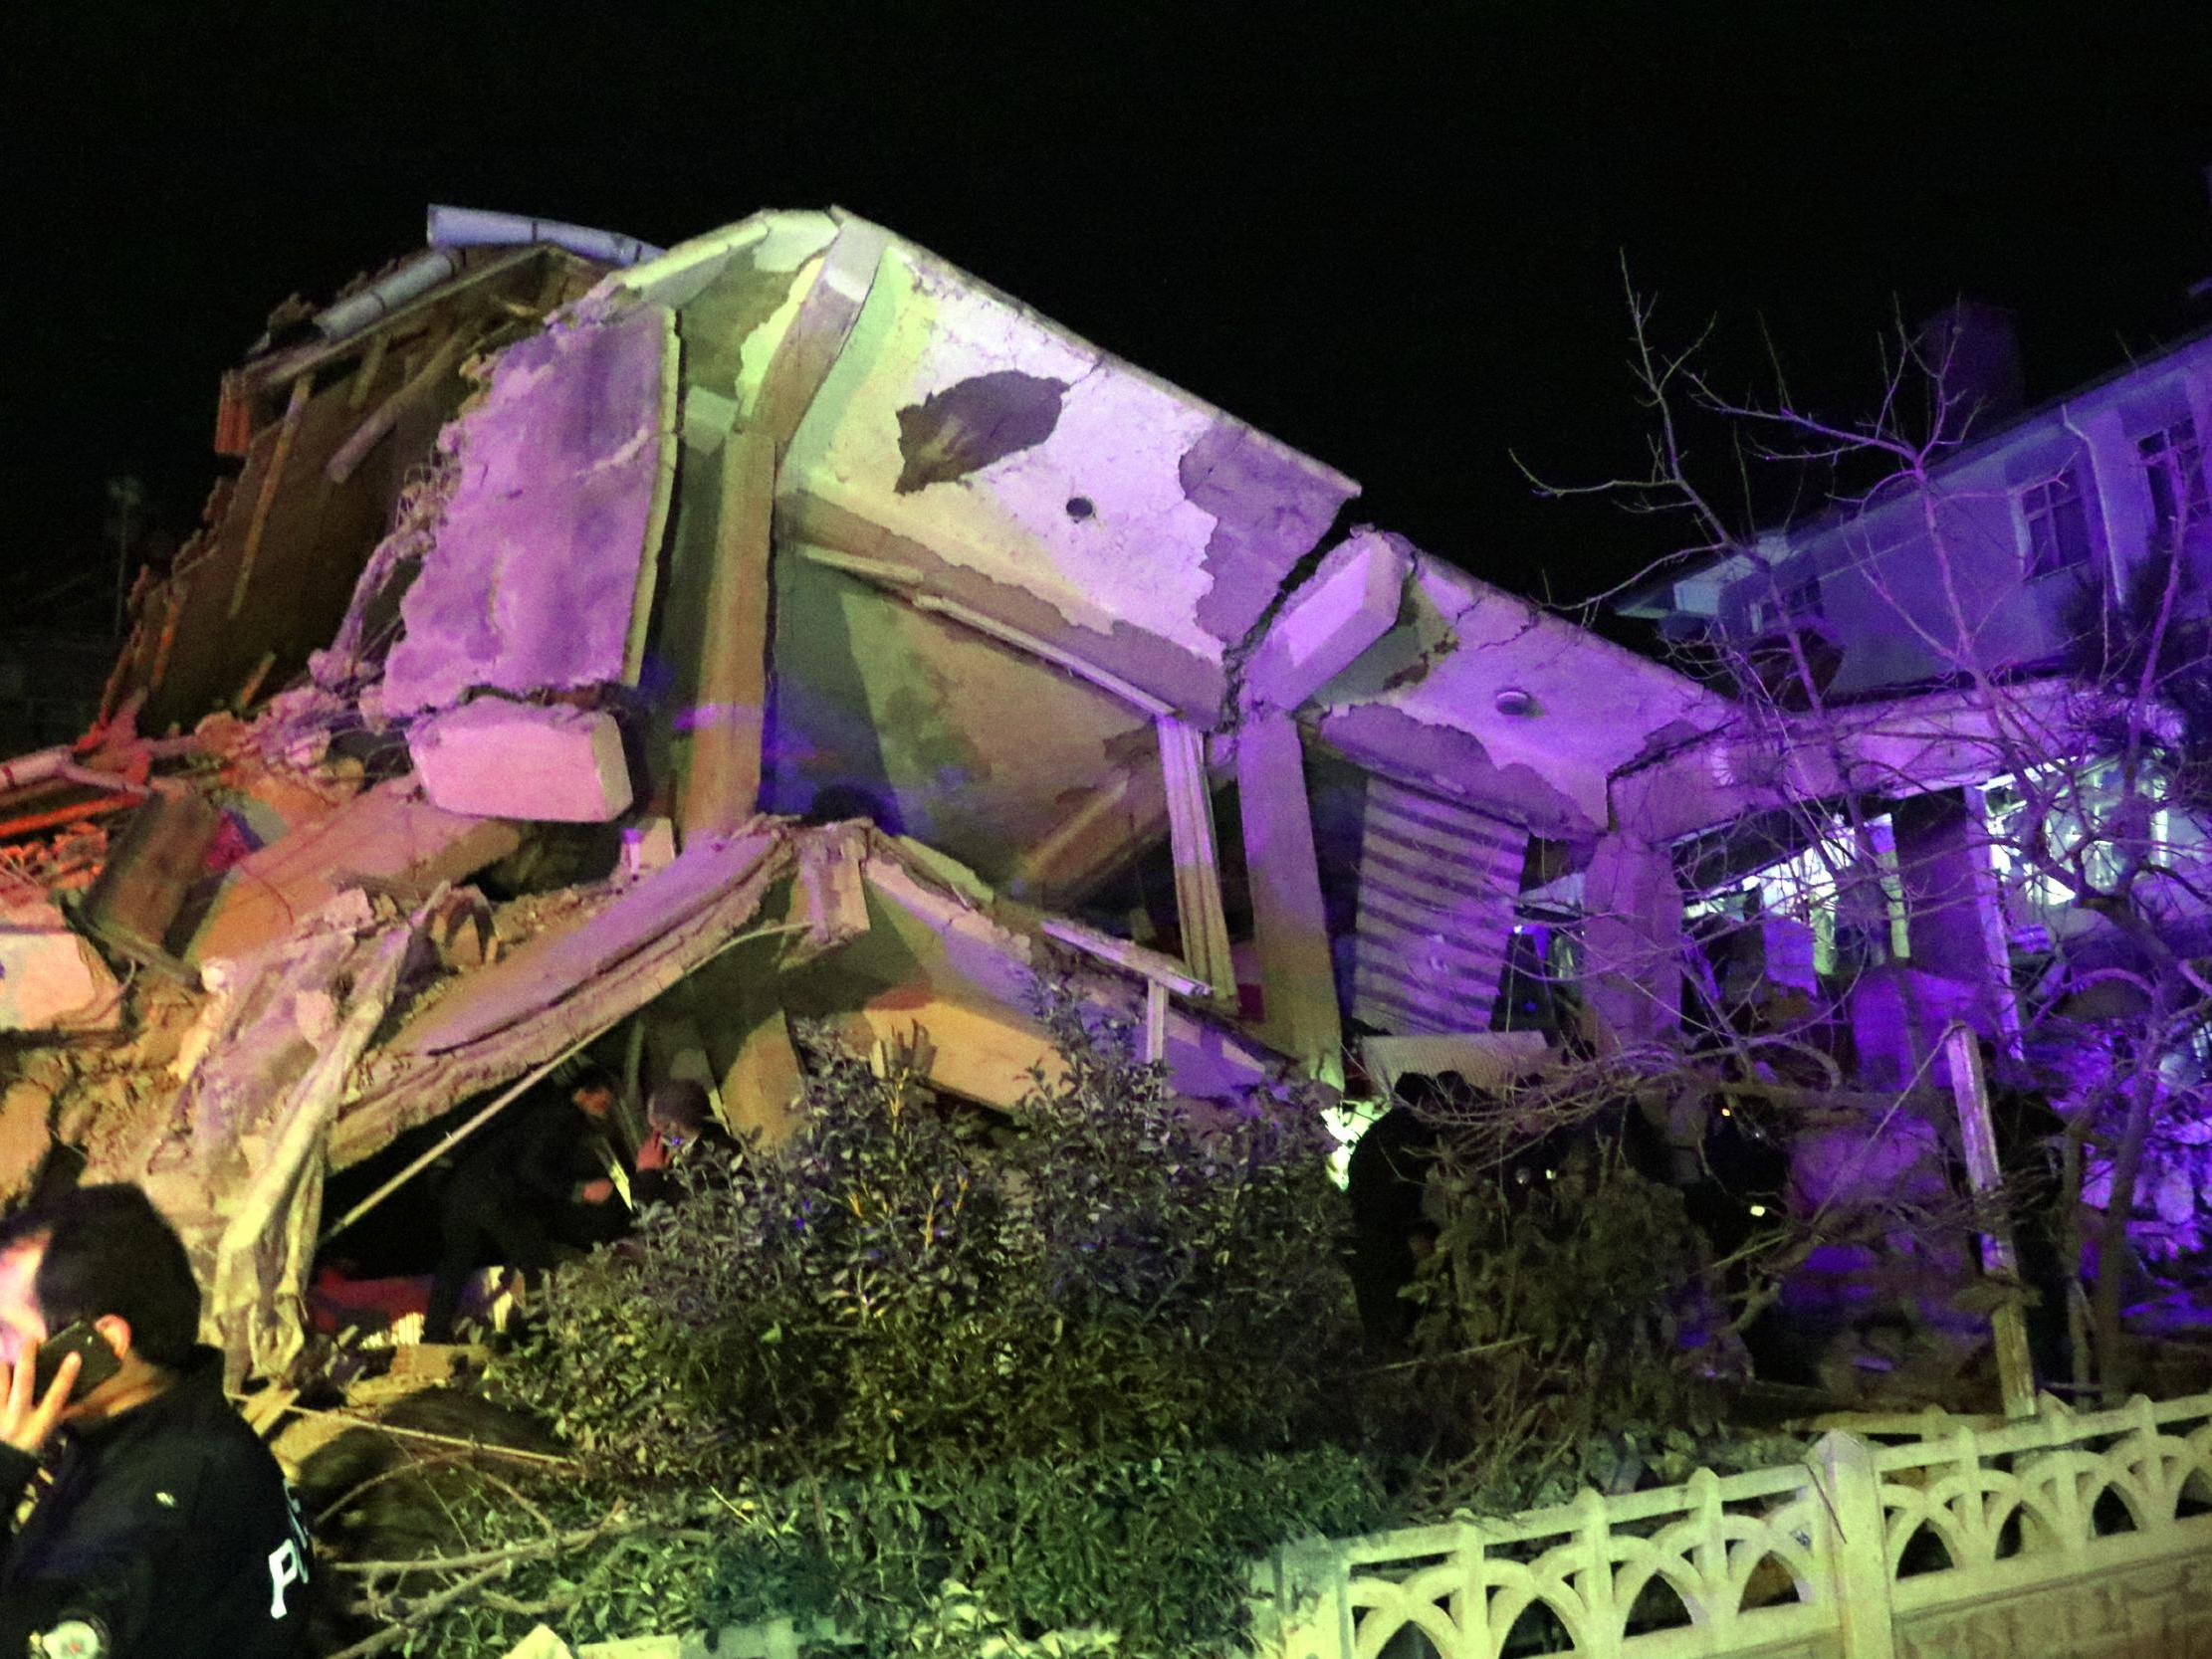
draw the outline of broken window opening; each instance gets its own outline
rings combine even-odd
[[[2167,551],[2177,548],[2185,531],[2212,517],[2212,490],[2208,490],[2203,444],[2192,417],[2186,416],[2137,440],[2137,448],[2151,503],[2151,542],[2154,550]]]
[[[2119,759],[2106,756],[2072,762],[2054,762],[2022,774],[2000,776],[1980,786],[1995,869],[2011,929],[2063,933],[2092,924],[2077,908],[2076,880],[2103,893],[2140,878],[2129,873],[2147,864],[2173,869],[2189,882],[2199,881],[2208,853],[2207,831],[2197,814],[2171,804],[2171,777],[2154,760],[2144,759],[2131,787]]]
[[[1840,814],[1831,814],[1818,836],[1797,828],[1802,846],[1696,893],[1684,904],[1685,923],[1711,919],[1704,933],[1731,964],[1719,970],[1724,1000],[1733,1000],[1727,986],[1744,978],[1813,992],[1909,954],[1905,906],[1888,817],[1867,819],[1862,832]]]
[[[1580,943],[1567,917],[1553,912],[1526,911],[1512,931],[1499,992],[1492,1006],[1490,1030],[1540,1032],[1554,1046],[1566,1041],[1583,1029],[1583,1002],[1578,985],[1583,963]]]

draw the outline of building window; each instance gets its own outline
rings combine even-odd
[[[2018,497],[2026,535],[2026,573],[2029,579],[2088,565],[2092,554],[2087,510],[2078,469],[2070,464],[2054,478],[2026,487]]]
[[[2153,544],[2164,550],[2176,546],[2179,535],[2190,526],[2203,523],[2212,514],[2212,500],[2208,500],[2203,448],[2192,418],[2185,417],[2137,441],[2151,500]]]

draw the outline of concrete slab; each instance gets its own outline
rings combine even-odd
[[[565,707],[519,704],[496,698],[482,698],[417,724],[408,734],[409,751],[431,803],[451,813],[531,821],[607,822],[628,810],[634,795],[619,728],[611,714]]]
[[[915,246],[891,237],[850,334],[794,435],[778,481],[783,502],[809,501],[812,537],[830,546],[824,517],[841,511],[867,518],[874,533],[935,551],[932,587],[1106,668],[1180,707],[1256,623],[1297,561],[1316,544],[1357,487],[1345,477],[1093,346]],[[1114,639],[1123,629],[1184,660],[1179,673],[1148,675]]]
[[[400,716],[456,705],[478,688],[520,693],[625,682],[634,676],[648,585],[640,578],[664,521],[675,451],[675,348],[671,313],[649,305],[606,319],[534,334],[502,352],[481,403],[460,418],[440,442],[457,453],[463,474],[419,576],[402,602],[403,635],[390,652],[383,692],[385,711]]]
[[[1353,662],[1395,624],[1413,559],[1402,540],[1365,527],[1326,554],[1315,574],[1284,602],[1246,668],[1242,687],[1247,705],[1293,711]]]

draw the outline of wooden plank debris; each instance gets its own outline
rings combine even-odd
[[[1969,1178],[1980,1214],[1979,1252],[1984,1275],[2005,1289],[2017,1291],[2020,1281],[2016,1253],[2004,1209],[2004,1186],[1977,1032],[1966,1022],[1956,1022],[1946,1032],[1944,1049]],[[2008,1295],[1991,1310],[1991,1321],[2005,1416],[2010,1419],[2034,1416],[2036,1408],[2035,1378],[2023,1308],[2017,1295]]]
[[[1178,911],[1185,959],[1195,977],[1208,982],[1217,1003],[1233,1003],[1236,983],[1223,911],[1210,784],[1201,731],[1174,717],[1162,716],[1155,722],[1169,814]]]
[[[244,605],[267,524],[286,474],[287,463],[313,393],[313,375],[303,375],[295,384],[276,439],[274,451],[262,481],[240,553],[229,602],[229,615],[235,618]]]
[[[457,327],[446,336],[421,369],[377,406],[331,455],[324,467],[325,477],[332,484],[344,484],[372,452],[412,409],[431,400],[479,341],[480,335]],[[383,336],[379,335],[361,372],[365,378],[381,361]],[[356,406],[349,396],[348,407]],[[356,385],[366,385],[363,377]]]
[[[1148,1064],[1161,1062],[1166,1056],[1170,992],[1197,998],[1210,998],[1213,987],[1184,973],[1181,961],[1064,919],[1050,917],[1040,924],[1040,931],[1048,936],[1141,977],[1145,981],[1144,1058]]]

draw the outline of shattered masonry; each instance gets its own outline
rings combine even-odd
[[[1679,893],[1652,873],[1668,836],[1624,806],[1623,778],[1726,724],[1727,702],[1368,526],[1335,533],[1353,482],[1067,332],[885,229],[841,212],[768,212],[619,268],[613,238],[434,249],[276,331],[224,383],[217,447],[242,459],[170,578],[141,582],[99,726],[73,750],[12,779],[0,1024],[27,1036],[0,1104],[0,1186],[20,1192],[52,1155],[82,1157],[86,1176],[139,1178],[179,1222],[215,1295],[209,1317],[237,1371],[281,1374],[296,1355],[325,1173],[627,1021],[646,1067],[708,1080],[731,1123],[779,1138],[794,1107],[793,1020],[820,1020],[862,1043],[926,1030],[936,1086],[1004,1109],[1053,1058],[1025,998],[1047,962],[1141,1026],[1185,1097],[1228,1101],[1302,1077],[1340,1084],[1347,1018],[1400,1037],[1487,1033],[1525,879],[1548,859],[1628,898],[1589,932],[1593,995],[1625,1032],[1644,1016],[1606,987],[1679,929]]]

